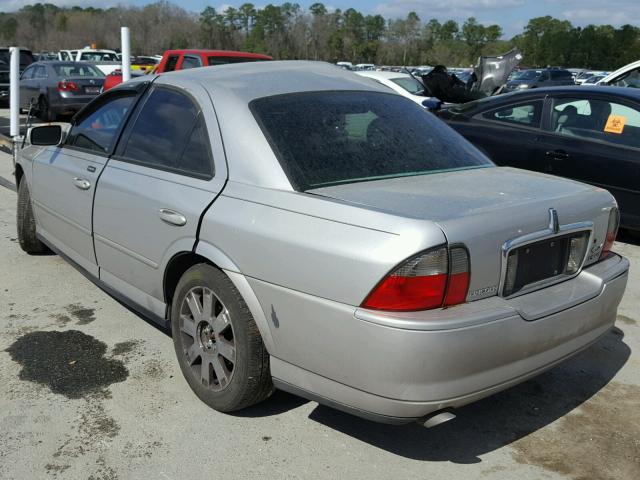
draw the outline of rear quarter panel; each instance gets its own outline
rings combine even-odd
[[[412,254],[446,242],[443,232],[430,221],[402,218],[380,212],[363,209],[314,195],[252,187],[229,182],[223,193],[206,213],[201,225],[200,238],[216,246],[247,276],[297,291],[351,305],[359,305],[371,290],[392,268]]]

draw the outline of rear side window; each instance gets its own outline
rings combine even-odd
[[[179,56],[177,55],[172,55],[170,56],[169,56],[165,65],[164,71],[174,71],[176,67],[178,60]]]
[[[491,162],[468,142],[438,119],[413,102],[399,95],[374,92],[329,91],[291,94],[261,98],[251,102],[250,107],[294,188],[301,191],[331,185],[397,177],[420,175],[452,170],[491,166]]]
[[[47,78],[47,74],[46,67],[42,65],[36,67],[36,72],[35,70],[34,78],[39,79],[45,79]]]
[[[563,98],[554,100],[551,127],[554,132],[566,136],[598,141],[635,148],[640,148],[640,109],[609,101],[598,99],[572,99]]]
[[[121,128],[128,112],[132,105],[135,99],[135,93],[129,95],[116,97],[107,101],[91,112],[82,116],[70,131],[66,144],[101,154],[105,154],[109,152],[114,145],[117,135]]]
[[[265,61],[269,59],[250,57],[240,57],[218,56],[210,56],[207,58],[209,67],[210,66],[237,63],[253,62],[260,61]]]
[[[558,80],[567,81],[572,80],[572,76],[570,72],[569,71],[561,70],[552,70],[551,73],[551,79],[554,80]]]
[[[21,80],[29,80],[34,78],[34,74],[36,69],[35,65],[34,67],[30,67],[28,68],[22,73]]]
[[[182,69],[187,69],[201,67],[202,65],[201,59],[199,57],[191,56],[184,56],[183,61],[181,68]]]
[[[156,88],[149,96],[132,126],[121,155],[127,160],[155,168],[203,178],[211,178],[213,174],[212,157],[205,123],[199,108],[190,97],[173,89],[165,88]]]

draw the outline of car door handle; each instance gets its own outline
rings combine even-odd
[[[82,178],[76,177],[74,177],[73,180],[74,185],[78,188],[83,190],[87,190],[91,187],[91,183],[87,180]]]
[[[568,153],[562,150],[555,150],[553,151],[548,151],[545,153],[547,157],[560,160],[569,158],[570,156]]]
[[[161,208],[159,211],[159,215],[160,219],[166,223],[173,225],[180,226],[184,226],[187,222],[186,217],[180,213],[166,208]]]

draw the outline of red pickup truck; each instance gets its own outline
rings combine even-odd
[[[159,65],[150,73],[161,73],[178,70],[208,66],[213,66],[234,63],[261,61],[269,61],[274,59],[267,55],[236,51],[216,50],[188,49],[182,50],[169,50],[165,51]],[[122,83],[122,74],[119,69],[106,77],[103,88],[103,92],[121,83]],[[135,76],[136,72],[131,74]]]

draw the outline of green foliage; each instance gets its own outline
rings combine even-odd
[[[191,13],[169,1],[161,0],[141,7],[82,8],[77,6],[65,8],[46,3],[27,4],[15,13],[0,13],[0,43],[25,45],[35,51],[79,48],[94,43],[105,48],[119,48],[119,26],[126,25],[131,28],[133,53],[159,53],[168,48],[207,48],[245,50],[269,54],[280,59],[348,60],[357,63],[404,65],[442,64],[452,66],[466,66],[475,63],[479,55],[497,55],[517,46],[524,53],[523,65],[535,67],[546,65],[606,69],[612,69],[640,58],[640,28],[630,25],[615,28],[609,25],[591,25],[576,28],[571,23],[548,16],[531,19],[521,34],[509,40],[502,38],[503,32],[499,25],[484,25],[471,17],[460,23],[455,21],[423,20],[413,11],[403,18],[386,19],[379,15],[366,15],[354,8],[332,10],[323,3],[314,3],[306,10],[294,1],[257,7],[251,2],[219,11],[209,5],[199,14]]]

